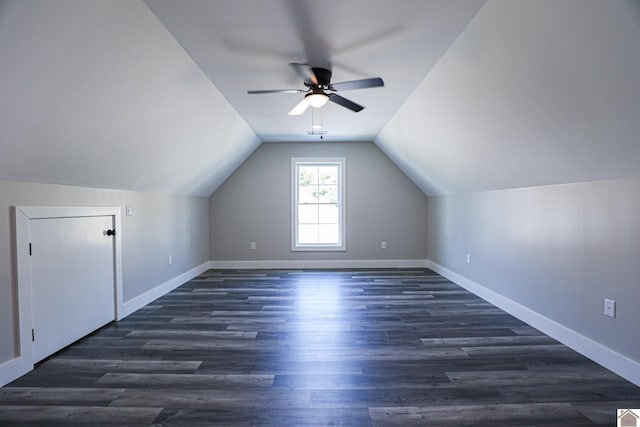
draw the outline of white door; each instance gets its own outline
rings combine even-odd
[[[109,216],[29,219],[29,234],[31,245],[31,254],[30,259],[32,291],[32,317],[34,333],[34,364],[115,319],[114,256],[114,237],[107,235],[107,230],[113,230],[114,216]]]

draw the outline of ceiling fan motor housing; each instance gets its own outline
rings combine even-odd
[[[322,68],[312,68],[319,86],[328,89],[330,85],[330,82],[332,74],[330,70]],[[312,85],[314,83],[308,82]]]

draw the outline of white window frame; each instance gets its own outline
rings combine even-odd
[[[342,157],[295,157],[291,159],[291,251],[346,251],[346,158]],[[337,244],[298,244],[298,205],[299,197],[298,193],[299,185],[298,180],[299,176],[298,169],[298,165],[323,165],[321,164],[339,165],[338,190],[339,212],[339,230],[340,242]]]

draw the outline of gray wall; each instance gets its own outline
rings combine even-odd
[[[428,201],[428,258],[433,261],[636,361],[640,361],[640,347],[637,340],[640,335],[640,282],[640,178],[482,192],[452,196],[430,197]],[[611,319],[603,316],[603,301],[605,297],[617,300],[617,319]],[[471,264],[466,264],[466,254],[471,254]]]
[[[426,197],[373,143],[342,143],[307,142],[303,143],[264,143],[210,198],[211,259],[215,261],[226,260],[239,261],[262,260],[369,260],[392,259],[426,259]],[[346,252],[321,252],[303,253],[290,251],[290,215],[290,163],[292,157],[309,157],[313,156],[346,157],[346,198],[347,220]],[[381,240],[387,240],[387,249],[380,249]],[[257,250],[250,250],[250,242],[256,242]]]
[[[72,205],[105,206],[122,206],[123,297],[125,302],[209,260],[209,215],[207,198],[76,187],[8,181],[0,181],[0,364],[14,357],[14,337],[16,309],[13,304],[15,287],[12,262],[11,241],[13,222],[11,215],[11,206],[21,205],[46,206]],[[125,204],[132,205],[134,215],[130,217],[123,216]],[[173,256],[173,265],[168,265],[168,254]]]

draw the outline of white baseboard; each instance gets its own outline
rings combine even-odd
[[[128,301],[124,302],[118,311],[119,315],[118,320],[121,320],[134,312],[173,290],[209,269],[209,261],[202,264],[159,285],[152,289]]]
[[[434,262],[427,259],[427,267],[446,278],[537,329],[633,383],[640,386],[640,363],[629,358],[599,343],[520,304]]]
[[[27,357],[17,357],[0,364],[0,388],[12,381],[20,377],[28,372],[33,369],[33,364],[26,362]]]
[[[201,265],[196,267],[165,282],[135,298],[123,303],[118,309],[118,320],[120,320],[153,301],[201,274],[209,268],[209,261]],[[29,372],[33,369],[33,364],[29,357],[23,356],[19,356],[0,364],[0,387],[1,387]]]
[[[422,259],[400,259],[396,260],[271,260],[249,261],[209,261],[209,269],[314,269],[329,269],[352,268],[426,268],[426,260]]]
[[[217,269],[238,268],[242,269],[313,268],[429,268],[464,288],[589,358],[640,387],[640,363],[633,360],[526,307],[430,260],[398,260],[290,261],[210,261],[194,268],[166,282],[123,304],[118,313],[122,313],[118,321],[197,276],[209,269]],[[18,378],[31,370],[34,366],[25,362],[23,357],[18,357],[0,364],[0,387]]]

